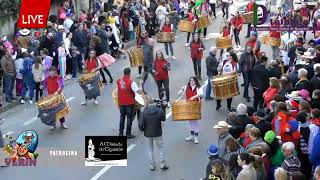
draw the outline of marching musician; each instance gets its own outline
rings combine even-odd
[[[239,68],[237,55],[234,53],[227,53],[227,60],[221,61],[220,65],[219,66],[218,71],[220,71],[220,74],[225,75],[236,74],[238,72]],[[227,107],[229,111],[232,111],[231,107],[232,101],[232,97],[227,99]],[[221,107],[221,100],[217,100],[217,105],[216,110],[219,110]]]
[[[242,29],[243,22],[244,22],[242,17],[240,16],[238,10],[233,17],[232,16],[231,23],[233,27],[233,31],[235,39],[236,45],[240,47],[240,41],[239,36],[240,32]]]
[[[272,59],[275,60],[276,60],[276,59],[279,55],[280,51],[279,47],[280,45],[277,46],[276,44],[275,46],[271,46],[272,52]],[[281,39],[281,32],[279,31],[270,31],[269,35],[272,39],[273,38]],[[274,16],[273,15],[272,20],[276,21],[278,17],[279,16]],[[271,27],[274,26],[276,26],[276,23],[271,23]]]
[[[253,12],[255,7],[258,7],[256,1],[257,0],[251,0],[251,2],[247,4],[247,7],[246,8],[248,13]],[[246,38],[249,38],[250,34],[251,28],[252,23],[248,23],[247,34]]]
[[[163,54],[160,50],[156,52],[156,58],[154,62],[154,63],[155,79],[157,84],[159,95],[159,99],[162,100],[163,98],[163,89],[164,89],[166,96],[166,100],[168,103],[168,107],[169,105],[169,75],[168,71],[170,70],[170,64],[163,56]]]
[[[200,86],[200,84],[196,76],[191,76],[189,79],[189,80],[188,84],[181,89],[178,94],[180,95],[183,93],[185,93],[186,100],[193,101],[200,101],[203,96],[203,90]],[[198,120],[192,120],[194,121],[189,121],[190,129],[190,133],[191,133],[189,137],[185,138],[186,141],[194,141],[195,145],[199,143],[198,135],[199,137],[199,124]]]
[[[202,80],[201,73],[201,64],[203,53],[204,48],[205,50],[205,45],[204,47],[203,43],[200,38],[198,33],[195,33],[193,37],[193,39],[189,46],[189,48],[191,52],[191,59],[192,59],[195,76],[201,81]]]
[[[64,86],[64,83],[62,78],[58,75],[57,76],[57,71],[55,67],[53,66],[51,66],[49,71],[49,75],[44,81],[44,87],[47,92],[47,95],[57,94],[61,92]],[[68,126],[65,125],[65,118],[63,117],[58,121],[60,121],[62,130],[63,129],[68,129]],[[51,126],[50,129],[53,130],[57,127],[54,125],[55,126]]]
[[[197,16],[195,15],[195,11],[192,7],[187,14],[186,17],[188,21],[193,23],[194,25],[194,29],[196,29],[195,24],[195,23],[197,20]],[[188,47],[189,45],[189,41],[191,33],[192,32],[188,32],[187,35],[187,41],[185,45],[185,47]],[[192,37],[194,34],[195,33],[192,33]]]
[[[200,17],[205,17],[209,15],[209,9],[210,11],[209,4],[205,1],[197,1],[195,6],[197,9],[196,14],[197,14],[199,18],[198,17],[198,21]],[[204,39],[208,38],[206,37],[207,33],[207,28],[206,26],[203,30]],[[200,34],[202,29],[198,29],[198,33]]]
[[[257,59],[259,59],[259,54],[261,46],[261,42],[259,41],[257,37],[258,35],[256,31],[251,31],[251,35],[249,40],[247,42],[245,46],[248,47],[246,46],[251,46],[251,48],[253,51]]]
[[[85,68],[88,74],[89,73],[93,73],[99,70],[101,65],[100,64],[96,57],[96,51],[92,49],[89,52],[89,57],[86,61],[85,64]],[[87,105],[88,98],[89,97],[85,96],[85,101],[82,102],[81,105]],[[94,104],[97,105],[99,104],[97,100],[97,97],[92,98],[94,99]]]
[[[173,26],[170,22],[168,17],[166,17],[165,22],[165,24],[163,26],[162,32],[171,33],[173,33]],[[166,43],[168,42],[164,43],[166,55],[167,55],[166,59],[170,58],[169,57],[169,55],[168,46],[169,46],[172,58],[173,60],[177,59],[174,57],[173,45],[172,47],[172,42],[170,42]]]
[[[127,116],[127,120],[126,133],[127,139],[131,139],[135,137],[135,136],[131,134],[131,128],[134,114],[135,94],[135,93],[142,94],[142,92],[139,88],[137,84],[132,80],[131,79],[130,74],[131,76],[131,69],[129,68],[125,68],[123,77],[117,80],[118,96],[118,100],[120,112],[120,119],[119,136],[123,136],[123,134],[125,119]]]
[[[221,28],[220,33],[222,36],[223,37],[230,37],[231,39],[231,24],[229,20],[226,20],[224,26]],[[220,61],[222,58],[222,54],[223,56],[224,49],[221,49],[220,52]]]

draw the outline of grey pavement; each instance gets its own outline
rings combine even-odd
[[[149,162],[146,141],[142,134],[138,129],[136,119],[132,127],[133,134],[137,135],[136,139],[128,140],[128,146],[134,146],[132,150],[128,153],[128,167],[113,167],[109,168],[97,167],[84,167],[84,136],[89,135],[96,135],[105,136],[118,134],[119,112],[117,108],[113,103],[111,95],[112,90],[115,88],[115,84],[105,86],[102,96],[98,98],[100,105],[95,105],[91,102],[86,106],[79,105],[84,99],[83,91],[75,81],[64,88],[64,93],[72,109],[70,114],[66,117],[66,124],[71,128],[66,130],[57,129],[53,131],[43,124],[36,118],[37,114],[37,110],[36,105],[31,105],[27,104],[19,106],[1,114],[0,117],[5,119],[4,124],[0,127],[3,134],[8,133],[15,138],[20,131],[32,129],[38,132],[39,136],[39,142],[38,149],[44,149],[77,150],[80,152],[78,158],[81,163],[59,164],[41,164],[40,160],[37,167],[8,167],[0,168],[0,180],[16,179],[23,178],[27,180],[62,180],[66,179],[73,180],[93,180],[97,179],[102,180],[123,180],[127,179],[136,180],[197,180],[204,176],[206,165],[208,161],[207,148],[210,144],[217,142],[217,133],[212,127],[220,120],[225,120],[228,113],[225,100],[222,103],[222,108],[218,111],[215,110],[216,105],[215,101],[203,101],[202,106],[202,119],[200,122],[201,129],[199,139],[200,143],[197,145],[189,142],[185,142],[184,138],[189,135],[188,122],[175,122],[171,120],[170,111],[167,112],[167,120],[163,125],[163,137],[165,145],[165,150],[167,162],[170,167],[167,171],[163,172],[159,170],[159,165],[154,173],[148,169]],[[186,40],[186,33],[178,32],[174,47],[176,60],[172,60],[170,75],[170,89],[171,101],[175,100],[178,92],[182,86],[186,84],[189,76],[194,74],[189,50],[184,47]],[[218,18],[213,20],[213,24],[208,28],[209,40],[204,40],[207,54],[209,47],[214,45],[216,36],[223,21],[220,12]],[[121,76],[123,68],[129,66],[129,61],[126,59],[120,59],[109,68],[115,79]],[[154,97],[158,96],[156,85],[151,76],[149,76],[146,85],[146,91]],[[241,95],[234,98],[233,107],[241,103],[249,104],[242,97],[243,90],[241,87]],[[242,45],[245,44],[246,24],[240,35]],[[271,56],[271,48],[267,46],[263,45],[262,50],[266,52],[269,57]],[[205,63],[202,63],[202,79],[206,79],[206,72]],[[164,44],[156,44],[156,50],[164,50]],[[47,153],[43,152],[39,156],[44,158],[49,156],[48,150]],[[133,77],[137,76],[137,68],[133,68]],[[239,83],[243,83],[241,77]],[[252,88],[248,91],[252,94]]]

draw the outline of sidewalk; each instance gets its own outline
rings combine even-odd
[[[2,88],[0,88],[1,89],[0,94],[0,99],[3,99],[1,100],[2,106],[1,108],[0,106],[0,114],[19,105],[20,105],[20,99],[15,100],[17,101],[12,101],[12,103],[6,103],[5,100],[4,95],[2,91]],[[131,48],[134,47],[135,43],[135,41],[132,41],[128,43],[124,43],[124,48],[122,49],[126,50]],[[73,82],[74,81],[66,81],[65,84],[65,86],[67,86]]]

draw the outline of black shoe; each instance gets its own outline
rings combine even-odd
[[[164,171],[165,170],[169,169],[169,166],[168,165],[164,165],[164,166],[160,168],[160,169]]]
[[[127,139],[132,139],[136,137],[135,135],[127,135]]]
[[[213,100],[215,98],[209,97],[205,97],[205,100],[208,101]]]
[[[243,88],[244,84],[244,83],[242,83],[241,85]]]
[[[221,107],[221,105],[217,105],[216,108],[216,110],[219,110]]]
[[[113,79],[112,78],[109,82],[111,85],[113,83]]]
[[[123,133],[119,133],[118,137],[119,136],[123,136]]]
[[[234,112],[234,109],[230,107],[228,107],[228,111],[230,112]]]
[[[248,97],[246,98],[247,102],[251,102],[251,101],[250,97]]]
[[[247,38],[249,38],[249,36],[244,37]]]
[[[106,81],[102,81],[103,84],[107,85],[108,83]]]

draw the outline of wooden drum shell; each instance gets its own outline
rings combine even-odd
[[[216,47],[219,49],[226,49],[232,47],[232,41],[230,37],[218,37],[216,40]]]
[[[254,16],[253,12],[247,12],[249,13],[244,13],[241,15],[243,19],[245,25],[246,24],[253,23],[254,17]]]
[[[59,93],[58,95],[54,94],[44,97],[41,99],[36,103],[39,109],[50,109],[50,108],[58,106],[59,104],[64,102],[66,101],[64,95]]]
[[[177,101],[172,104],[172,120],[174,121],[178,121],[195,120],[200,120],[201,118],[201,102],[199,101],[189,101],[186,100],[182,101]]]
[[[211,19],[207,16],[201,16],[198,21],[197,24],[197,29],[202,29],[207,27],[212,24]]]
[[[215,76],[211,81],[213,89],[213,93],[216,98],[217,99],[222,100],[230,98],[236,96],[240,94],[238,82],[237,77],[237,75],[218,75],[220,76]]]
[[[143,57],[142,48],[137,48],[129,50],[128,49],[128,53],[130,64],[131,67],[135,67],[142,66],[143,64]]]
[[[194,32],[194,24],[192,22],[185,20],[180,20],[179,23],[179,30],[183,32],[192,32],[190,33]]]
[[[157,39],[157,42],[160,43],[170,43],[175,42],[175,34],[172,32],[161,32],[156,35]]]
[[[92,73],[88,73],[84,74],[79,77],[79,82],[82,84],[84,84],[88,82],[89,81],[90,81],[95,78],[98,74],[98,72],[94,72]]]

